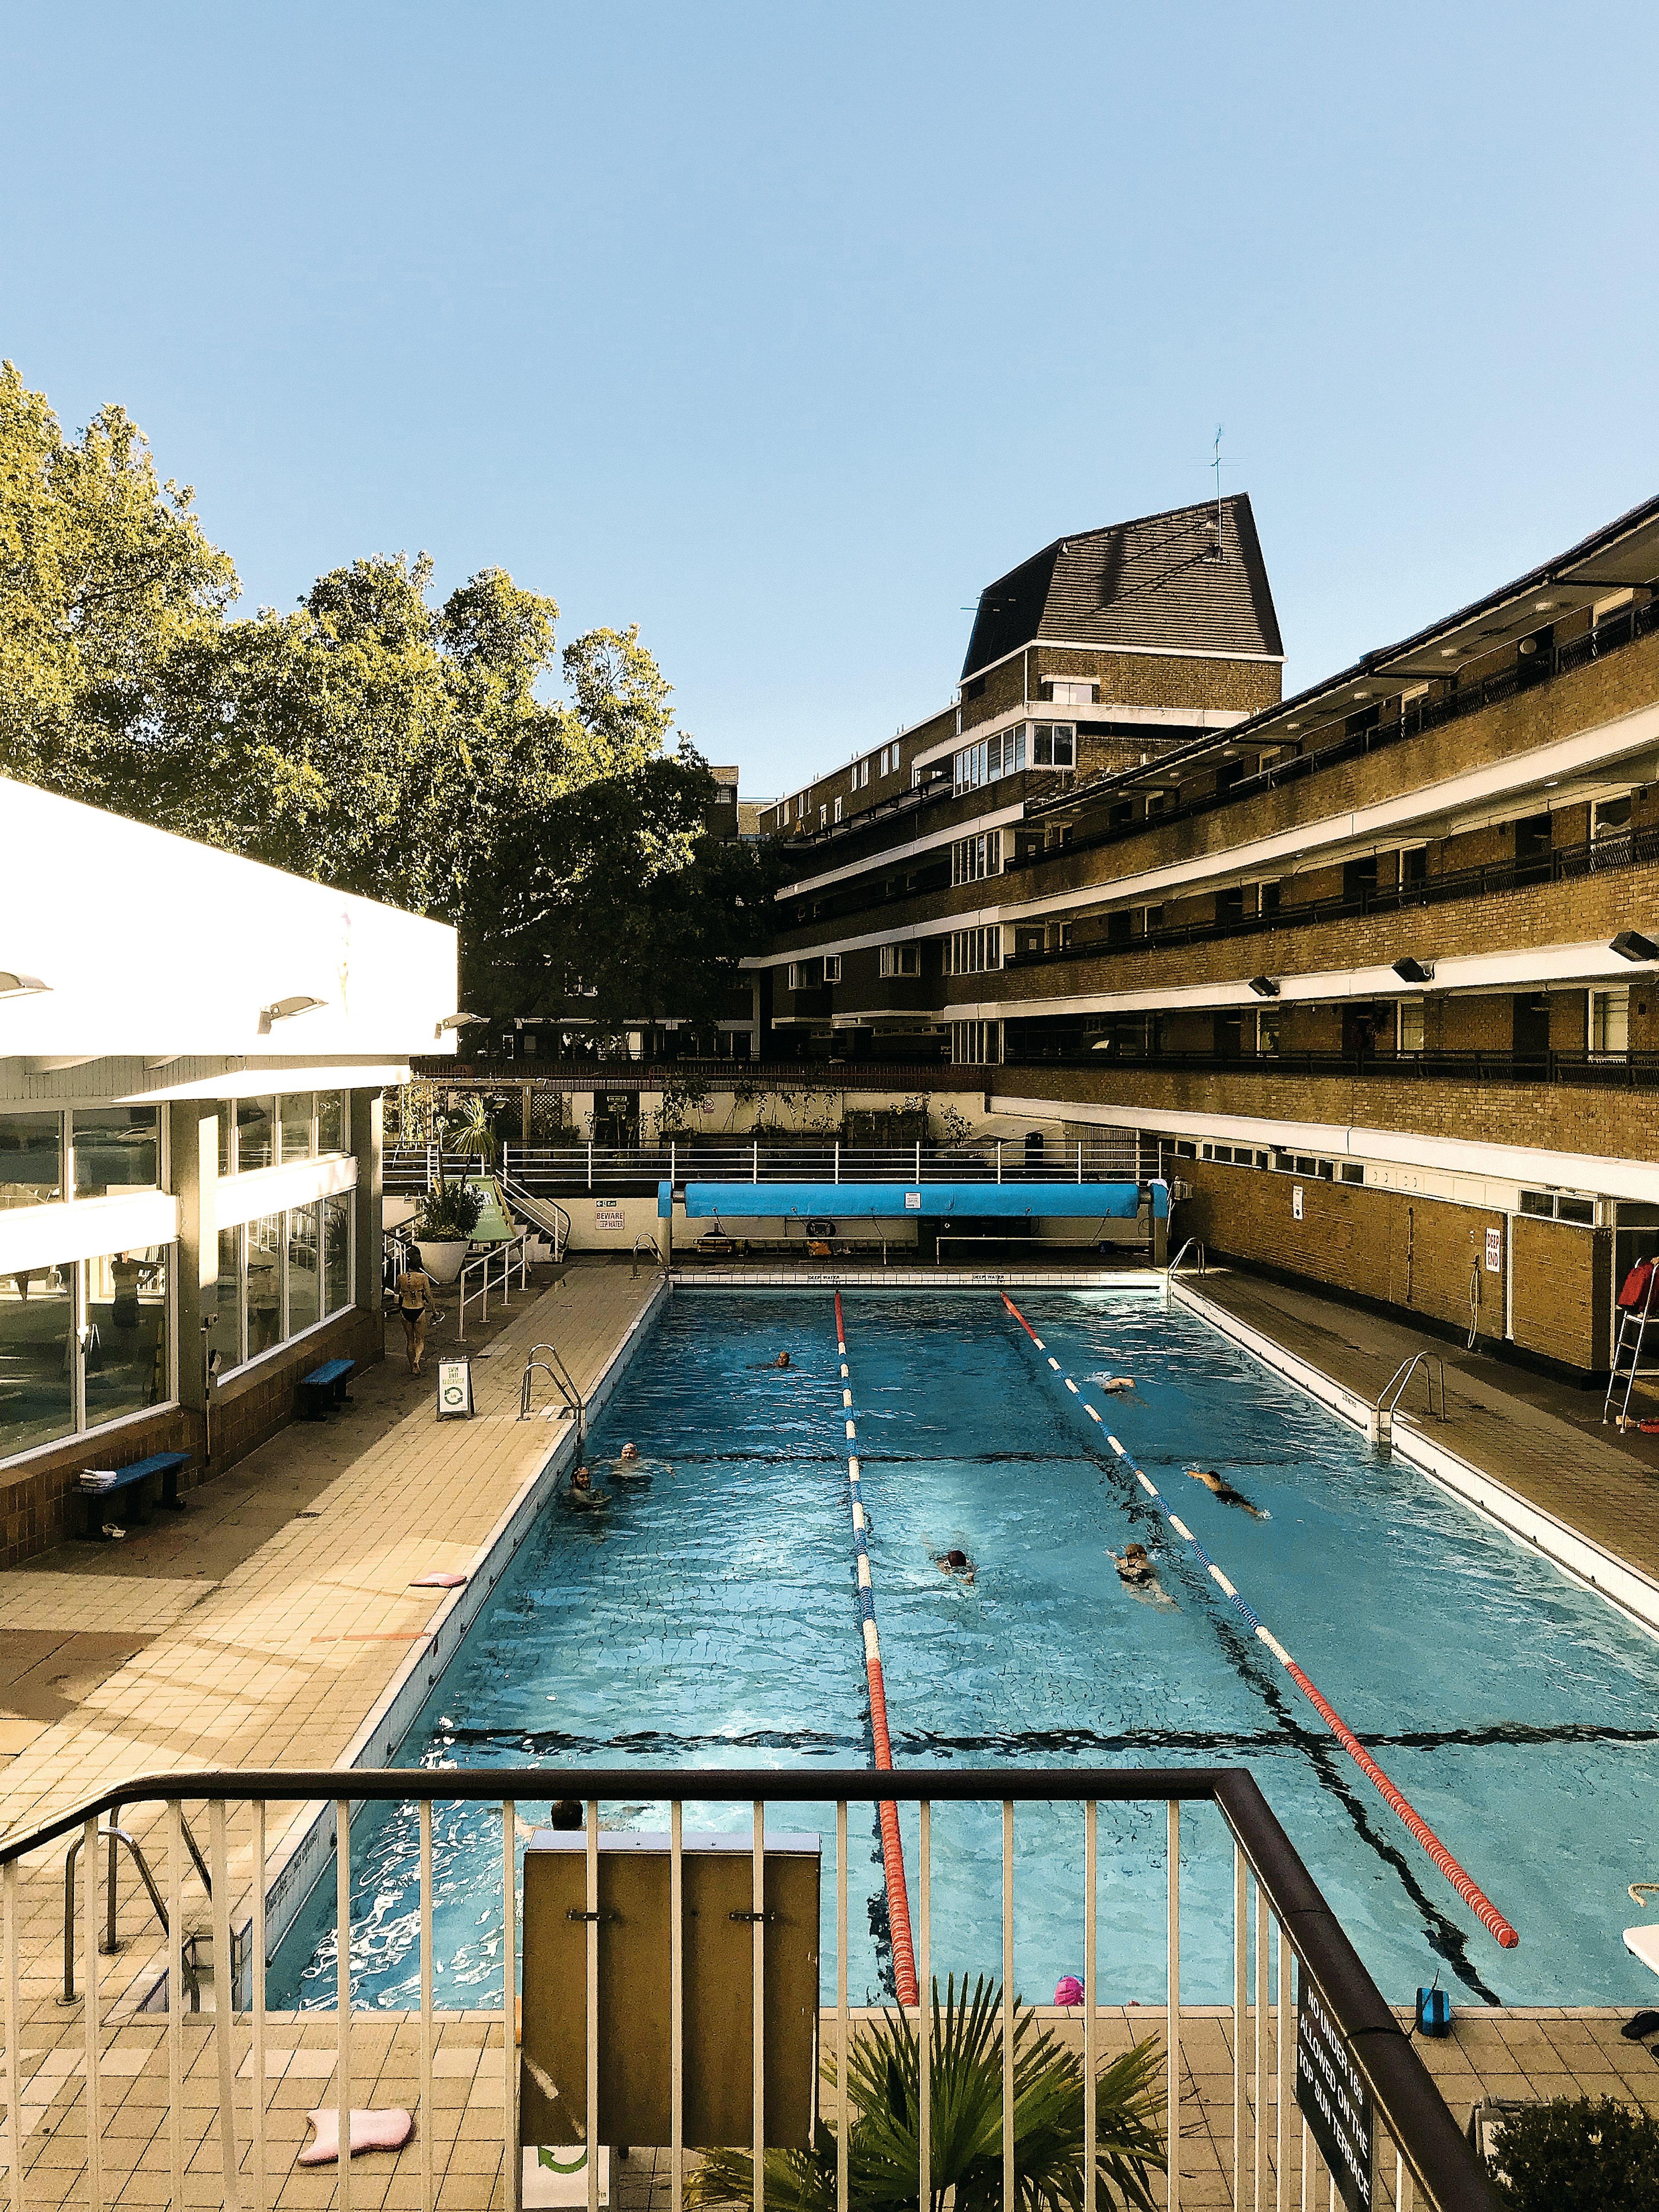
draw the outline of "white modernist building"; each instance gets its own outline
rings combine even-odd
[[[292,1414],[297,1377],[325,1358],[380,1355],[381,1092],[408,1079],[410,1056],[453,1049],[458,950],[453,930],[3,778],[0,781],[0,1495],[8,1564],[73,1530],[70,1495],[85,1468],[120,1468],[161,1449],[191,1453],[186,1484],[249,1449]]]

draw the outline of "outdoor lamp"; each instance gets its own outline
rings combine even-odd
[[[325,1000],[309,995],[299,994],[277,1000],[260,1010],[258,1033],[266,1035],[275,1021],[289,1018],[326,1005]]]
[[[1277,998],[1281,994],[1279,982],[1262,974],[1248,980],[1248,988],[1259,997],[1268,999]]]
[[[52,988],[39,978],[15,971],[0,970],[0,998],[33,994],[49,991]]]
[[[1622,931],[1610,941],[1609,949],[1617,955],[1634,963],[1644,963],[1659,960],[1659,943],[1635,931]]]
[[[464,1012],[459,1012],[440,1020],[434,1027],[434,1038],[440,1039],[447,1032],[459,1030],[466,1026],[477,1024],[485,1021],[488,1018]]]
[[[1425,984],[1434,980],[1435,968],[1433,963],[1425,963],[1408,955],[1393,963],[1393,972],[1405,983]]]

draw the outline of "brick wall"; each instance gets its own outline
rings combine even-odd
[[[1435,1200],[1216,1163],[1182,1161],[1180,1172],[1195,1192],[1180,1208],[1176,1235],[1202,1237],[1211,1256],[1261,1265],[1463,1330],[1469,1326],[1471,1283],[1476,1291],[1479,1334],[1497,1340],[1504,1335],[1503,1238],[1510,1226],[1501,1212]],[[1606,1365],[1611,1261],[1608,1234],[1518,1216],[1515,1220],[1513,1341],[1522,1350],[1586,1372]],[[1500,1272],[1486,1267],[1486,1237],[1492,1229],[1499,1234]],[[1303,1218],[1294,1218],[1293,1190],[1303,1192]]]
[[[133,1419],[110,1436],[72,1437],[33,1456],[25,1465],[0,1474],[0,1565],[13,1567],[80,1534],[85,1514],[71,1496],[82,1470],[95,1468],[122,1468],[158,1452],[189,1450],[193,1464],[179,1474],[179,1488],[183,1494],[246,1456],[295,1417],[298,1377],[325,1359],[345,1356],[368,1366],[383,1357],[382,1316],[354,1310],[339,1316],[301,1344],[225,1387],[214,1410],[213,1466],[205,1465],[204,1418],[195,1410],[177,1406]],[[118,1520],[129,1492],[111,1500],[111,1514]]]

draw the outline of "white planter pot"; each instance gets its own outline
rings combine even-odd
[[[470,1247],[470,1241],[416,1242],[416,1249],[419,1255],[422,1270],[435,1282],[447,1285],[454,1282],[459,1275]]]

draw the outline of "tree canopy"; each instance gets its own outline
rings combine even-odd
[[[103,408],[78,439],[66,439],[49,404],[8,362],[0,371],[0,771],[459,927],[468,988],[490,1014],[580,1012],[602,1024],[709,1009],[760,933],[769,867],[752,848],[716,844],[702,833],[714,783],[692,741],[675,732],[670,687],[635,628],[594,629],[558,649],[556,603],[489,567],[434,604],[429,556],[362,556],[319,578],[295,611],[230,617],[240,588],[233,562],[206,538],[188,488],[160,479],[143,434],[118,406]]]

